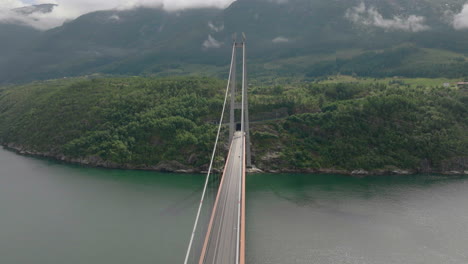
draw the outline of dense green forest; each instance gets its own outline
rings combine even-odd
[[[330,168],[345,170],[411,169],[416,171],[467,170],[468,138],[468,90],[464,88],[410,85],[402,81],[393,80],[388,82],[366,80],[346,83],[314,82],[299,82],[287,85],[251,85],[249,92],[252,124],[253,163],[263,170],[316,170]],[[216,79],[180,77],[164,78],[134,78],[90,79],[83,78],[56,80],[0,88],[0,141],[4,145],[61,159],[73,159],[94,165],[127,168],[161,169],[161,164],[169,162],[178,164],[179,168],[201,170],[206,166],[212,146],[224,96],[225,82]]]

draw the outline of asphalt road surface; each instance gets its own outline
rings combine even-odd
[[[241,132],[236,132],[231,146],[231,152],[228,158],[224,177],[220,187],[220,191],[212,223],[211,230],[206,247],[205,259],[203,263],[210,264],[223,264],[236,263],[236,257],[238,240],[237,233],[239,215],[238,211],[241,179],[242,179],[241,168],[243,158],[242,149],[243,138]]]

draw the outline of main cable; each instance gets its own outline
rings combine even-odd
[[[234,61],[235,60],[234,55],[235,53],[236,43],[234,43],[233,48],[232,57],[229,74],[228,82],[226,90],[224,102],[220,120],[219,124],[216,138],[213,150],[209,167],[206,178],[202,195],[196,218],[191,236],[190,242],[188,248],[185,259],[184,264],[188,264],[188,261],[192,247],[200,216],[205,197],[206,192],[212,169],[218,143],[220,135],[222,124],[224,117],[224,113],[226,108],[227,100],[229,93],[230,84]]]

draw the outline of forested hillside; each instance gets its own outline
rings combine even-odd
[[[345,83],[323,82],[265,86],[253,84],[250,90],[250,104],[252,121],[253,163],[263,170],[323,171],[328,169],[350,171],[358,169],[392,171],[398,168],[419,171],[437,171],[468,170],[468,90],[461,88],[414,85],[404,80],[357,80]],[[24,152],[44,155],[64,160],[109,167],[169,170],[202,170],[206,166],[213,143],[217,120],[222,106],[224,82],[215,79],[201,78],[136,78],[74,79],[37,82],[25,85],[0,88],[0,143]]]

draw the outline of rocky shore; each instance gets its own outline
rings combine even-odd
[[[403,169],[390,166],[384,169],[370,170],[359,169],[351,170],[346,170],[330,168],[310,169],[304,169],[288,168],[273,170],[263,166],[259,168],[255,167],[248,169],[247,173],[296,173],[319,174],[337,174],[361,177],[376,175],[412,175],[424,173],[429,174],[456,175],[468,175],[468,157],[460,157],[446,160],[443,165],[443,169],[433,169],[427,166],[415,169]],[[21,155],[48,158],[67,163],[93,167],[113,169],[138,170],[143,170],[163,172],[184,173],[201,173],[206,172],[208,166],[204,166],[197,168],[189,167],[177,161],[164,161],[152,166],[137,166],[129,164],[122,164],[106,161],[97,156],[92,156],[84,158],[73,158],[52,152],[41,152],[29,150],[23,146],[12,143],[0,144],[6,149]]]

